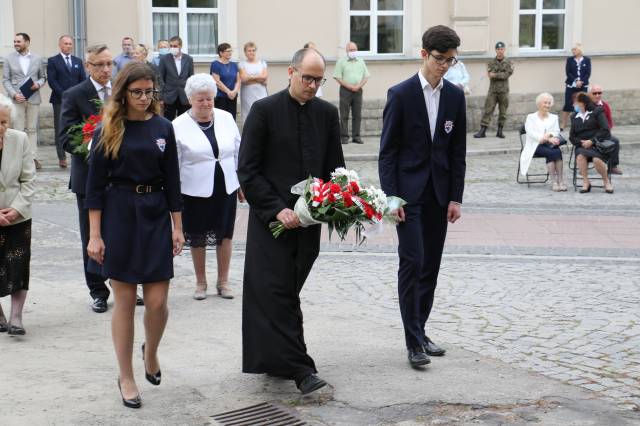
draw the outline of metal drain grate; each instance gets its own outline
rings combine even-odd
[[[302,426],[307,424],[291,413],[280,407],[271,403],[262,403],[256,405],[215,415],[211,417],[222,426],[279,426]]]

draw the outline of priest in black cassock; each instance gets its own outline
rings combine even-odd
[[[304,339],[303,317],[300,305],[300,292],[319,252],[321,227],[317,225],[302,228],[293,207],[298,197],[290,192],[292,186],[311,176],[327,180],[337,167],[344,167],[337,108],[314,95],[324,82],[325,61],[321,54],[312,48],[297,51],[288,70],[290,84],[288,88],[254,103],[244,125],[239,157],[238,175],[242,189],[250,206],[244,274],[243,309],[243,373],[264,373],[295,381],[297,387],[304,395],[327,385],[318,377],[313,359],[308,355]],[[269,228],[269,223],[280,219],[287,231],[275,239]]]

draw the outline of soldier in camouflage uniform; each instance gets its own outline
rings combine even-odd
[[[513,72],[513,67],[511,61],[505,58],[505,45],[502,41],[495,44],[496,57],[488,63],[488,75],[490,79],[490,87],[485,101],[484,112],[481,122],[481,129],[473,136],[476,138],[482,138],[486,137],[486,131],[497,102],[499,107],[498,128],[496,136],[500,138],[504,138],[503,127],[506,120],[506,113],[509,101],[509,87],[508,80]]]

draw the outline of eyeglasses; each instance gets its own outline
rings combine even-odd
[[[97,63],[87,62],[89,64],[97,68],[109,68],[113,67],[114,63],[114,62]]]
[[[309,75],[303,74],[301,74],[301,78],[304,84],[309,85],[314,82],[317,88],[321,86],[326,82],[326,78],[322,77],[314,77]],[[295,71],[300,72],[297,68],[293,68]]]
[[[228,50],[225,50],[221,53],[231,53],[234,51],[231,49],[226,49]]]
[[[138,89],[132,89],[134,90],[127,89],[127,91],[131,94],[134,99],[141,99],[143,94],[144,94],[147,99],[155,99],[157,96],[159,92],[157,90],[151,89],[146,90]]]
[[[599,91],[597,92],[592,92],[593,95],[602,95],[603,92]]]
[[[431,56],[435,61],[438,65],[443,65],[445,64],[450,67],[455,65],[458,61],[456,57],[451,57],[435,56],[430,53],[429,52],[429,56]]]

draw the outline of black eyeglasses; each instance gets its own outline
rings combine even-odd
[[[113,67],[114,63],[114,62],[97,63],[87,62],[89,64],[97,68],[109,68]]]
[[[429,52],[429,56],[431,56],[435,61],[438,65],[442,65],[446,64],[450,67],[455,65],[458,61],[456,57],[451,57],[435,56],[430,53]]]
[[[314,77],[309,75],[303,74],[301,74],[301,78],[304,84],[309,85],[314,82],[317,88],[321,86],[326,82],[326,78],[322,77]],[[297,68],[293,68],[295,71],[300,72]]]
[[[593,95],[602,95],[603,92],[599,91],[597,92],[592,92]]]
[[[159,92],[157,90],[151,89],[146,90],[138,89],[132,89],[134,90],[127,89],[127,91],[131,94],[134,99],[141,99],[143,94],[144,94],[147,99],[156,99]]]

